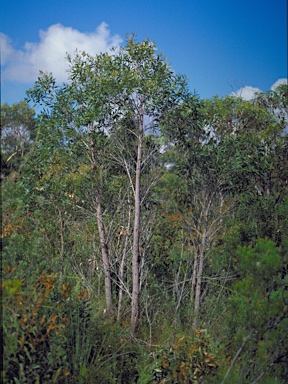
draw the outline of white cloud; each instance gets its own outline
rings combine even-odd
[[[232,93],[231,95],[233,96],[240,97],[245,100],[251,100],[255,97],[255,93],[260,92],[262,91],[258,88],[257,88],[250,86],[246,86],[241,88],[237,91]]]
[[[280,78],[282,79],[278,79],[271,87],[271,90],[275,90],[278,86],[282,84],[286,84],[287,86],[288,82],[288,79],[286,78]]]
[[[0,34],[1,52],[1,65],[5,65],[11,58],[14,52],[14,51],[11,45],[11,40],[5,34],[1,33]]]
[[[245,86],[241,88],[237,91],[230,94],[233,96],[240,97],[245,100],[251,100],[255,97],[255,93],[262,92],[259,88],[257,88],[250,86]],[[288,79],[286,78],[280,78],[271,86],[270,90],[275,90],[279,85],[284,84],[288,84]]]
[[[1,52],[3,71],[3,77],[14,81],[26,83],[36,80],[40,70],[52,72],[57,81],[63,81],[67,80],[67,72],[68,64],[66,60],[67,53],[73,54],[75,50],[84,51],[92,55],[107,51],[112,47],[117,47],[122,41],[119,35],[111,35],[107,24],[102,22],[93,33],[83,33],[70,27],[65,27],[60,24],[51,25],[47,30],[39,32],[40,42],[36,43],[26,42],[23,49],[19,50],[14,49],[8,36],[2,33],[0,34]]]

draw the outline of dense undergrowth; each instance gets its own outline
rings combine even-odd
[[[113,316],[103,313],[103,305],[99,297],[89,294],[76,276],[69,279],[64,277],[60,280],[53,274],[44,274],[33,281],[17,278],[17,268],[4,267],[3,295],[4,321],[4,383],[136,383],[207,383],[236,382],[247,383],[251,382],[251,377],[257,381],[257,371],[262,383],[284,382],[287,375],[287,317],[287,309],[283,305],[287,298],[287,292],[279,276],[275,279],[277,271],[281,272],[281,261],[274,244],[268,241],[261,241],[255,249],[251,247],[240,249],[241,267],[246,271],[242,279],[235,283],[225,305],[225,324],[217,319],[209,321],[209,327],[193,330],[191,325],[187,321],[188,315],[176,315],[168,304],[161,313],[161,292],[158,296],[158,308],[150,309],[150,318],[142,317],[137,338],[132,339],[127,324],[129,317],[117,321]],[[251,266],[249,256],[257,254]],[[151,325],[151,317],[155,319]],[[202,321],[203,328],[206,322]]]

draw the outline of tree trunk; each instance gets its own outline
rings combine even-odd
[[[208,219],[212,203],[212,197],[211,197],[208,202],[206,209],[205,207],[203,222],[202,236],[200,245],[199,249],[198,260],[197,270],[196,283],[195,297],[194,308],[194,312],[193,329],[196,329],[199,315],[201,289],[203,272],[204,262],[207,244]]]
[[[198,265],[198,246],[196,243],[196,247],[194,243],[194,255],[193,272],[192,276],[191,291],[190,299],[192,302],[195,298],[196,280]]]
[[[61,211],[59,207],[57,207],[59,215],[59,221],[60,239],[60,245],[61,243],[60,250],[60,266],[59,277],[62,282],[64,271],[64,231],[64,222]]]
[[[104,274],[105,287],[106,309],[109,313],[112,309],[112,291],[111,276],[109,259],[108,252],[108,248],[105,239],[105,234],[103,221],[102,208],[100,196],[99,192],[96,188],[95,195],[96,209],[97,221],[99,236],[101,248],[102,262],[103,264]]]
[[[198,314],[200,306],[200,299],[202,280],[203,270],[205,254],[206,246],[206,228],[204,228],[202,239],[200,247],[199,256],[198,255],[199,261],[197,271],[197,278],[195,294],[194,310],[193,329],[197,329]]]
[[[134,336],[137,329],[139,317],[139,297],[140,293],[139,278],[139,252],[140,230],[140,207],[141,203],[140,190],[141,165],[142,155],[143,126],[143,114],[141,114],[139,124],[139,133],[138,137],[137,158],[136,168],[135,183],[135,195],[134,218],[133,243],[132,252],[132,292],[131,315],[131,325],[130,332],[131,336]]]
[[[124,245],[122,257],[118,273],[119,277],[119,287],[118,306],[117,321],[120,321],[121,315],[122,305],[123,291],[124,281],[123,283],[124,273],[124,269],[127,250],[130,231],[131,215],[130,200],[128,195],[128,204],[129,208],[128,213],[128,221],[126,229]]]
[[[202,216],[202,212],[200,216],[200,217],[196,223],[195,224],[195,229],[197,234],[195,239],[193,239],[194,255],[193,271],[192,276],[191,290],[190,299],[195,305],[195,296],[197,279],[199,266],[199,262],[200,256],[199,257],[200,252],[201,242],[201,235],[200,235],[202,228],[201,229]]]
[[[95,193],[96,213],[98,230],[101,249],[101,253],[104,273],[105,288],[106,310],[109,313],[112,309],[113,304],[112,301],[112,291],[111,276],[109,258],[108,253],[108,249],[105,238],[105,233],[103,219],[102,208],[101,197],[98,187],[95,188]],[[92,166],[92,170],[96,178],[97,178],[96,174],[97,164],[95,156],[95,148],[93,139],[91,139],[90,144],[90,151]],[[93,132],[93,123],[91,123],[90,128],[90,132]]]

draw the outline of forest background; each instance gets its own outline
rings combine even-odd
[[[283,84],[265,93],[260,92],[250,101],[234,96],[203,99],[189,91],[185,77],[176,75],[150,40],[138,42],[131,35],[123,48],[94,56],[82,52],[66,58],[70,81],[60,86],[50,73],[42,72],[33,88],[27,91],[27,99],[11,106],[1,105],[1,175],[3,205],[2,252],[2,268],[4,356],[3,378],[6,383],[255,383],[284,383],[287,378],[288,312],[287,278],[288,230],[287,171],[287,85]]]

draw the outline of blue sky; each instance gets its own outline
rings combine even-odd
[[[157,46],[177,73],[187,75],[190,90],[195,91],[203,98],[209,98],[215,95],[224,96],[238,91],[249,96],[255,90],[267,91],[280,79],[287,79],[287,17],[286,0],[111,0],[49,0],[49,2],[40,0],[1,0],[0,32],[1,44],[1,103],[6,102],[10,104],[24,99],[26,90],[32,86],[40,69],[52,72],[59,81],[64,81],[66,64],[64,59],[66,52],[72,52],[77,48],[93,54],[109,49],[113,45],[124,45],[126,33],[135,33],[139,41],[147,37],[155,42]]]

